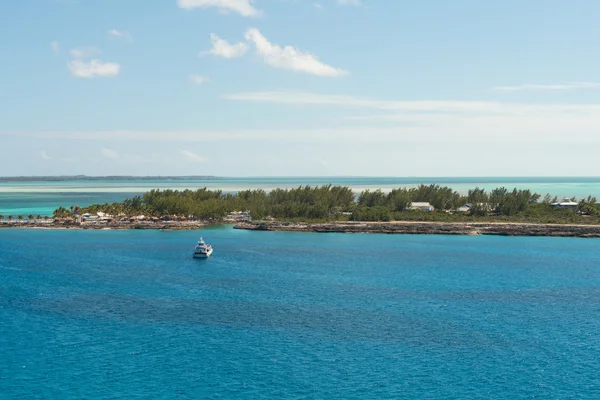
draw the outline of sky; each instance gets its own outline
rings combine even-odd
[[[126,0],[0,0],[0,176],[31,175],[196,175],[237,176],[600,176],[600,23],[600,3],[596,0],[508,0],[498,1],[462,0]]]

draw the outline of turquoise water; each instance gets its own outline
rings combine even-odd
[[[78,205],[82,207],[94,204],[100,204],[117,202],[121,202],[126,198],[131,197],[139,193],[133,192],[129,193],[107,192],[64,192],[60,193],[50,192],[40,192],[24,193],[14,192],[2,193],[0,190],[0,214],[7,218],[10,214],[15,218],[19,215],[27,216],[31,214],[35,216],[40,215],[52,215],[53,211],[60,206],[68,207]]]
[[[239,231],[217,227],[201,232],[0,230],[0,397],[8,399],[47,398],[283,399],[482,398],[506,399],[547,398],[595,399],[600,392],[600,255],[596,239],[314,234]],[[200,233],[217,249],[210,260],[193,260],[189,254]]]
[[[464,195],[471,188],[480,187],[489,190],[502,186],[520,189],[528,189],[543,195],[549,193],[554,196],[584,198],[590,195],[600,198],[600,178],[563,177],[559,178],[553,177],[499,177],[489,178],[481,177],[429,178],[407,177],[402,178],[374,177],[284,177],[280,178],[217,178],[189,180],[110,180],[84,181],[80,180],[53,182],[48,181],[38,182],[0,182],[0,215],[49,215],[59,206],[67,206],[75,205],[86,206],[91,204],[121,201],[136,194],[140,194],[155,188],[188,189],[196,189],[204,187],[231,192],[247,189],[265,189],[297,187],[301,185],[320,185],[331,184],[348,186],[358,192],[367,189],[380,189],[387,191],[400,187],[414,187],[420,184],[437,184],[450,186]]]

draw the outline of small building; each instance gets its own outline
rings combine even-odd
[[[573,210],[577,210],[580,204],[576,202],[571,199],[567,198],[564,198],[561,202],[553,203],[551,205],[552,207],[557,208],[564,208]]]
[[[224,220],[228,222],[246,222],[250,220],[250,211],[234,211],[228,214],[227,214]]]
[[[430,211],[434,211],[434,207],[428,202],[412,202],[409,207],[409,210],[415,210]]]
[[[484,211],[490,213],[494,211],[497,207],[499,205],[494,205],[487,203],[476,203],[475,206],[476,206],[478,211]],[[462,212],[464,213],[471,212],[474,206],[472,203],[468,203],[458,208],[454,211],[458,212]]]
[[[460,207],[459,207],[454,211],[458,212],[463,212],[465,213],[470,211],[472,207],[472,204],[468,203]]]

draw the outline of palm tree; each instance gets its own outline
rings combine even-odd
[[[3,221],[4,219],[4,215],[0,215],[0,221]]]
[[[19,215],[18,218],[19,221],[23,221],[23,216],[21,215]]]
[[[36,220],[41,220],[42,219],[41,215],[38,214],[36,218]]]
[[[14,217],[11,215],[8,216],[8,221],[11,222],[14,220]]]
[[[53,211],[54,218],[64,218],[68,216],[69,216],[69,211],[63,207],[61,206],[55,210]]]
[[[30,222],[34,220],[34,216],[30,214],[28,217],[28,219]]]

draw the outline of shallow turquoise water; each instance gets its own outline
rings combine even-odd
[[[600,391],[600,241],[589,239],[316,234],[253,232],[214,228],[201,232],[0,230],[0,398],[185,398],[292,399],[471,398],[597,398]],[[217,249],[210,260],[193,260],[189,252],[200,233]]]
[[[85,206],[97,203],[109,203],[122,201],[126,198],[157,188],[164,189],[196,189],[206,187],[210,189],[231,192],[248,189],[259,189],[288,188],[309,185],[313,186],[330,184],[347,186],[358,192],[367,189],[381,189],[385,191],[400,187],[414,187],[420,184],[437,184],[449,186],[463,195],[469,190],[478,187],[488,190],[503,186],[508,188],[529,189],[542,195],[549,193],[554,196],[584,198],[590,195],[600,198],[600,178],[596,177],[447,177],[433,178],[401,177],[395,178],[381,177],[266,177],[264,178],[219,178],[188,180],[119,180],[39,182],[0,182],[0,215],[6,216],[49,215],[60,206]]]
[[[59,206],[68,207],[78,205],[82,207],[88,206],[94,204],[100,204],[118,202],[122,202],[124,199],[132,197],[139,193],[90,192],[70,192],[64,193],[42,192],[26,193],[18,192],[2,193],[0,190],[0,215],[3,215],[6,219],[11,215],[15,218],[20,215],[27,217],[29,215],[37,216],[38,214],[42,216],[51,215]]]

